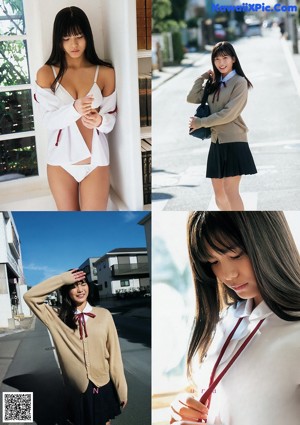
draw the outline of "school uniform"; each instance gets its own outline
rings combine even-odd
[[[242,111],[247,104],[248,90],[247,80],[243,77],[238,75],[234,69],[225,78],[220,80],[220,84],[218,89],[215,93],[208,95],[208,102],[211,113],[208,117],[200,118],[194,118],[197,128],[204,127],[211,128],[211,143],[207,166],[207,177],[214,178],[220,178],[246,174],[253,174],[257,173],[254,161],[248,144],[247,135],[248,129],[241,115]],[[196,80],[190,92],[187,97],[187,101],[191,103],[201,103],[204,91],[204,81],[209,77],[209,73],[205,73]]]
[[[240,317],[244,317],[231,340],[217,369],[216,376],[222,371],[260,320],[265,319],[260,328],[217,386],[212,396],[207,425],[214,425],[280,425],[284,424],[299,425],[300,411],[300,370],[299,366],[300,350],[300,321],[289,322],[281,319],[272,312],[263,301],[252,311],[252,299],[244,302],[240,302],[237,307],[230,307],[219,322],[211,345],[204,361],[200,367],[194,367],[194,380],[198,386],[199,399],[208,387],[211,372],[218,356],[225,341]]]
[[[73,413],[73,422],[77,425],[104,425],[109,420],[120,414],[120,404],[127,401],[127,389],[117,332],[110,312],[103,308],[87,305],[82,315],[78,315],[78,327],[74,330],[68,327],[58,316],[55,310],[44,303],[46,296],[66,284],[67,272],[49,279],[31,288],[24,296],[25,301],[36,316],[48,327],[53,339]]]

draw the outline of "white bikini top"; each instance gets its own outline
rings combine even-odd
[[[94,80],[94,82],[91,88],[88,92],[86,96],[90,95],[94,95],[94,99],[92,103],[92,108],[97,108],[102,104],[103,100],[103,96],[101,90],[98,85],[97,82],[98,75],[99,71],[99,65],[97,65]],[[70,99],[75,102],[75,100],[71,94],[59,83],[57,83],[55,91],[55,96],[56,96],[60,99],[63,104],[70,104]],[[54,67],[55,66],[51,66],[55,79],[57,76],[57,74]]]

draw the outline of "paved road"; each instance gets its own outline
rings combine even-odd
[[[249,93],[249,100],[243,116],[250,130],[249,141],[258,169],[258,174],[254,176],[243,176],[241,188],[246,209],[271,210],[300,210],[300,122],[299,118],[300,106],[300,77],[286,41],[281,40],[277,31],[269,31],[262,37],[244,38],[236,42],[235,46],[245,73],[255,86]],[[156,89],[153,94],[153,138],[155,142],[153,146],[153,210],[171,210],[216,209],[212,199],[212,190],[210,180],[205,178],[206,162],[209,145],[208,141],[199,141],[187,135],[188,117],[193,114],[195,107],[185,102],[186,96],[197,76],[210,68],[210,55],[204,55],[200,60]]]
[[[62,381],[57,364],[54,357],[53,350],[46,328],[37,320],[35,330],[17,333],[0,338],[0,368],[8,366],[0,391],[34,391],[34,417],[36,425],[51,425],[63,423],[63,388]],[[129,389],[129,403],[122,415],[113,422],[117,425],[150,425],[151,421],[150,408],[150,381],[150,319],[131,317],[119,314],[113,314],[120,338],[120,342]]]

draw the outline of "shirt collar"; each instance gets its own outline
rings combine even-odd
[[[260,302],[253,310],[253,299],[250,299],[245,302],[243,302],[239,303],[234,314],[235,317],[248,317],[249,321],[256,320],[260,320],[274,314],[264,301]]]
[[[93,307],[87,302],[86,306],[85,307],[82,312],[85,313],[90,313],[92,311]],[[81,312],[81,311],[77,309],[75,312],[75,314],[80,314]]]
[[[236,75],[236,70],[233,70],[223,78],[222,75],[220,81],[222,82],[226,82],[231,78]]]

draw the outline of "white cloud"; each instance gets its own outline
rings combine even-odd
[[[23,265],[24,270],[26,270],[34,272],[40,272],[42,273],[44,278],[46,279],[47,278],[61,273],[63,271],[56,269],[52,268],[48,266],[43,265],[39,265],[32,263],[31,263],[27,265]]]
[[[128,211],[130,212],[123,213],[124,221],[127,223],[132,221],[136,221],[137,219],[137,214],[134,212]]]

